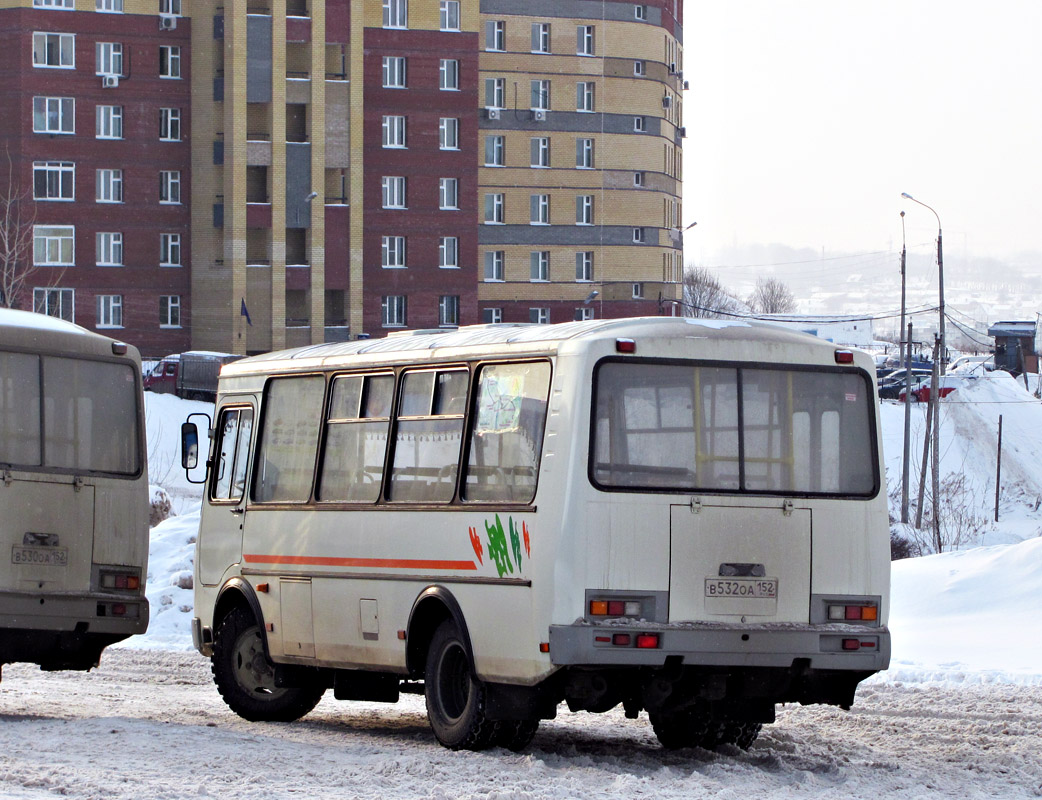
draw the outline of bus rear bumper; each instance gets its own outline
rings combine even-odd
[[[739,668],[746,667],[788,668],[799,662],[814,670],[876,672],[888,668],[890,657],[890,634],[888,628],[841,624],[819,625],[782,624],[721,626],[717,624],[681,626],[647,624],[635,625],[616,624],[603,626],[584,624],[551,626],[549,634],[550,661],[556,666],[615,667],[665,667],[668,663],[674,665]]]

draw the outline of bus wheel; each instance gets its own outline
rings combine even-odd
[[[661,745],[667,749],[678,749],[698,746],[711,750],[717,742],[717,727],[706,715],[690,711],[648,713],[655,734]]]
[[[720,743],[734,745],[746,751],[757,738],[762,728],[762,723],[728,721],[722,724],[718,737]]]
[[[265,653],[260,627],[250,612],[241,608],[234,608],[222,621],[216,630],[211,665],[215,683],[226,704],[241,717],[251,721],[293,721],[305,715],[315,707],[324,693],[324,686],[277,688],[274,682],[274,668]]]
[[[435,736],[442,745],[450,749],[482,750],[491,745],[496,729],[496,723],[485,718],[485,688],[475,676],[462,637],[453,622],[446,620],[435,631],[429,650],[425,673],[425,695],[428,719]]]
[[[539,725],[539,720],[506,720],[497,722],[492,744],[515,752],[519,752],[528,746],[534,737]]]

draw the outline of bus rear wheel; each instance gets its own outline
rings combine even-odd
[[[463,638],[453,621],[445,620],[436,630],[430,644],[425,673],[425,695],[428,719],[435,736],[442,745],[450,749],[482,750],[492,745],[497,723],[485,717],[485,689],[481,681],[474,676],[473,669]]]
[[[260,627],[250,612],[242,608],[236,608],[227,614],[216,629],[211,667],[217,689],[227,705],[240,716],[251,721],[272,721],[287,722],[299,719],[315,707],[324,693],[323,686],[277,688],[274,681],[274,666],[267,657]]]
[[[707,715],[692,711],[650,712],[649,717],[656,736],[663,747],[670,750],[694,747],[701,747],[711,750],[717,743],[716,733],[717,727]]]

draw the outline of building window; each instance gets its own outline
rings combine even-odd
[[[181,266],[181,235],[178,233],[160,233],[160,266]]]
[[[181,202],[180,197],[180,171],[160,171],[160,204],[178,204]]]
[[[96,174],[96,203],[123,203],[122,170],[118,169],[97,169]]]
[[[574,320],[579,321],[591,320],[595,318],[594,309],[588,306],[584,306],[575,309]]]
[[[160,108],[160,132],[159,137],[161,141],[180,141],[181,137],[181,120],[180,109],[176,108]]]
[[[634,18],[638,20],[647,20],[647,6],[638,4],[634,8]]]
[[[121,13],[123,12],[123,0],[96,0],[96,9],[98,12]]]
[[[440,31],[460,31],[460,3],[456,0],[440,0]]]
[[[635,116],[633,119],[633,128],[635,132],[644,132],[646,129],[645,124],[645,120],[643,116]]]
[[[550,110],[550,80],[533,80],[530,82],[531,106],[531,110]]]
[[[441,178],[439,181],[439,208],[443,210],[454,210],[458,209],[458,180],[455,178]]]
[[[550,39],[551,29],[550,23],[533,23],[531,27],[531,51],[534,53],[551,53]]]
[[[439,74],[439,89],[445,91],[455,91],[459,90],[459,61],[455,59],[440,59]]]
[[[75,6],[75,0],[33,0],[33,6],[39,8],[65,9],[70,10],[74,10]]]
[[[182,5],[181,0],[160,0],[160,8],[159,13],[161,14],[175,16],[181,16],[182,12]]]
[[[408,5],[407,0],[383,0],[383,15],[382,20],[384,28],[407,28],[407,17]]]
[[[459,120],[456,118],[440,118],[439,127],[439,146],[441,150],[456,150],[459,146]]]
[[[534,251],[530,253],[530,282],[549,282],[549,263],[550,255],[549,251]]]
[[[505,78],[486,78],[485,83],[485,106],[491,108],[496,108],[501,109],[505,107]]]
[[[548,225],[550,220],[550,196],[547,194],[534,194],[530,196],[530,224],[537,225]]]
[[[179,79],[181,76],[181,55],[179,46],[160,46],[159,51],[159,77],[169,79]]]
[[[452,295],[448,296],[440,296],[439,301],[439,326],[446,327],[454,327],[459,325],[459,296]]]
[[[484,255],[484,280],[487,282],[500,282],[504,281],[504,269],[505,255],[504,251],[486,251]]]
[[[123,299],[121,295],[99,295],[96,297],[97,305],[97,328],[119,328],[123,327]]]
[[[490,20],[486,22],[486,51],[505,51],[505,21],[499,20]]]
[[[384,176],[382,179],[382,207],[386,209],[402,209],[406,208],[406,178],[401,176]]]
[[[575,261],[576,267],[575,273],[577,282],[588,282],[593,280],[593,267],[594,255],[593,251],[581,251],[576,253]]]
[[[98,105],[96,109],[96,138],[103,139],[123,139],[123,106],[105,105]]]
[[[96,54],[96,75],[103,76],[123,76],[123,52],[121,43],[97,42],[95,46]]]
[[[643,187],[645,183],[645,177],[643,172],[635,172],[633,178],[633,182],[635,187]]]
[[[594,195],[581,195],[576,197],[576,225],[594,225]]]
[[[590,169],[594,168],[594,140],[591,138],[578,138],[576,141],[576,167],[583,169]]]
[[[533,168],[546,168],[550,167],[550,139],[547,137],[535,137],[530,140],[530,163]]]
[[[581,25],[577,27],[577,54],[591,56],[595,54],[595,49],[594,34],[595,28],[591,25]]]
[[[645,61],[641,60],[635,60],[634,63],[634,76],[644,76],[646,73]]]
[[[406,238],[403,236],[382,236],[382,267],[386,269],[402,269],[406,268]]]
[[[74,226],[51,226],[35,225],[34,230],[34,257],[33,262],[35,266],[72,266],[74,262]]]
[[[594,112],[595,90],[595,84],[592,82],[577,82],[577,111],[582,112]]]
[[[75,132],[74,118],[75,114],[75,98],[35,96],[34,101],[34,132],[45,133],[71,134]]]
[[[632,241],[635,243],[643,243],[645,240],[644,229],[641,227],[634,227],[632,230]]]
[[[548,324],[550,319],[549,308],[545,307],[540,307],[536,308],[530,308],[530,322],[537,324]]]
[[[406,120],[405,116],[395,115],[387,115],[383,117],[382,127],[383,145],[384,148],[406,148]]]
[[[482,322],[485,324],[497,324],[502,322],[502,308],[486,308],[482,310]]]
[[[636,282],[632,284],[632,299],[644,299],[644,284],[642,283]]]
[[[382,62],[383,88],[406,88],[406,58],[399,56],[384,56]]]
[[[96,236],[96,266],[123,266],[123,244],[122,233],[98,232]]]
[[[75,69],[75,35],[68,33],[50,33],[38,32],[33,34],[33,67],[50,67],[70,69]]]
[[[452,268],[458,268],[458,239],[455,237],[440,237],[439,244],[439,267],[447,269]]]
[[[52,162],[34,162],[33,168],[34,182],[34,200],[74,200],[74,188],[75,166],[73,162]]]
[[[407,314],[406,297],[402,294],[382,297],[382,325],[385,327],[404,327],[407,323]]]
[[[71,322],[75,322],[74,303],[74,290],[66,288],[34,288],[33,297],[34,311]]]
[[[160,328],[177,328],[181,327],[180,317],[181,305],[181,297],[178,295],[160,295]]]
[[[485,166],[505,166],[505,137],[501,135],[486,135],[485,142]]]
[[[485,207],[484,222],[487,224],[502,224],[504,221],[504,215],[505,197],[503,193],[487,193],[485,196]]]

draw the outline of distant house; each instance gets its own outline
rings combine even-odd
[[[874,340],[871,320],[855,317],[821,317],[786,314],[779,316],[783,319],[775,319],[773,315],[763,315],[760,320],[810,334],[836,344],[863,347],[871,346]]]
[[[1038,372],[1038,356],[1035,345],[1036,333],[1036,321],[1001,321],[989,327],[987,334],[995,339],[994,361],[996,369],[1004,370],[1016,375],[1025,372]]]

